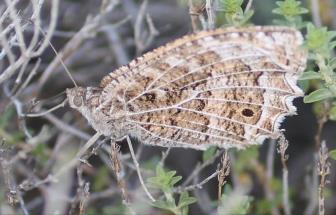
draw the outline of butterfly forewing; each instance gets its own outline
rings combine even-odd
[[[201,32],[184,37],[146,54],[134,60],[130,64],[115,71],[106,76],[101,82],[102,92],[100,109],[104,109],[111,116],[117,114],[118,110],[126,115],[125,120],[133,128],[132,134],[139,137],[144,143],[156,145],[171,146],[181,146],[202,149],[212,145],[217,145],[221,147],[241,147],[261,141],[266,137],[277,137],[279,133],[279,125],[284,115],[293,114],[295,110],[290,99],[303,94],[296,84],[297,77],[305,68],[306,54],[300,48],[302,41],[301,34],[294,29],[282,27],[249,27],[247,28],[232,28]]]

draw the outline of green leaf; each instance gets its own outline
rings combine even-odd
[[[254,14],[254,11],[253,10],[249,10],[244,13],[244,17],[242,21],[242,25],[243,24],[249,20]]]
[[[172,178],[169,185],[172,187],[178,182],[182,179],[182,176],[176,176]]]
[[[336,31],[328,31],[327,27],[315,27],[312,23],[308,23],[307,26],[307,32],[306,36],[305,47],[306,47],[314,53],[318,53],[321,54],[326,57],[329,57],[330,53],[330,51],[333,49],[332,44],[329,43],[336,37]]]
[[[320,73],[312,71],[306,71],[308,72],[304,72],[299,78],[299,80],[306,80],[317,79],[321,79],[322,77]]]
[[[240,11],[238,10],[241,10],[241,6],[243,2],[243,0],[221,0],[219,4],[221,5],[221,9],[223,9],[223,10],[226,14],[230,14],[232,15]]]
[[[336,160],[336,149],[329,151],[329,157],[333,159],[334,160]]]
[[[254,11],[250,9],[246,11],[245,12],[242,8],[243,0],[220,0],[218,4],[219,8],[216,9],[219,11],[223,11],[224,13],[223,14],[219,13],[218,15],[220,15],[217,17],[225,17],[225,21],[230,25],[238,26],[242,26],[243,25],[250,20],[254,13]]]
[[[157,200],[157,201],[151,203],[152,206],[158,208],[167,210],[171,210],[176,208],[176,206],[174,202],[170,202],[161,200]]]
[[[194,197],[190,197],[188,193],[189,192],[184,191],[186,192],[181,193],[178,205],[178,208],[181,208],[187,206],[196,202],[197,202],[197,199]]]
[[[311,103],[323,100],[330,98],[332,98],[334,96],[332,92],[328,89],[326,88],[322,88],[315,91],[314,91],[308,95],[304,97],[304,102],[307,103]]]
[[[207,161],[208,160],[215,155],[216,151],[217,151],[217,147],[213,146],[211,147],[210,147],[205,151],[203,152],[202,157],[203,162]]]
[[[165,193],[167,192],[167,193],[171,192],[172,187],[183,178],[180,176],[175,176],[176,172],[177,171],[166,171],[160,166],[162,165],[157,165],[156,170],[156,176],[154,177],[148,178],[147,181],[151,187],[157,188],[161,190]]]
[[[292,17],[298,16],[309,12],[306,8],[300,7],[301,3],[300,1],[292,0],[287,0],[283,1],[277,1],[276,3],[278,6],[278,8],[277,8],[272,11],[273,13],[281,15],[287,18]]]
[[[336,121],[336,106],[333,106],[330,110],[329,115],[329,119],[335,121]]]
[[[327,64],[330,69],[332,70],[336,68],[336,58],[332,58],[328,60],[328,64]]]

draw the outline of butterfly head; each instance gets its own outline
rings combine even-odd
[[[73,87],[75,88],[68,89],[67,88],[66,93],[69,103],[70,107],[74,108],[75,109],[79,109],[83,106],[85,105],[86,89],[82,87]]]

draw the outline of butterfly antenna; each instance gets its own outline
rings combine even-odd
[[[73,83],[75,87],[79,87],[78,86],[72,76],[70,72],[66,66],[62,58],[61,58],[56,50],[52,44],[50,40],[48,40],[48,43],[52,49],[56,56],[61,63],[65,70],[67,74]],[[47,39],[46,34],[43,29],[39,26],[38,27],[39,31],[41,32],[45,39],[46,37]],[[30,23],[31,25],[32,23],[32,21],[31,20],[22,18],[24,20]]]
[[[64,63],[63,59],[61,58],[54,47],[50,41],[48,41],[49,44],[54,52],[56,56],[60,61],[66,72],[73,83],[75,87],[79,87],[78,86],[72,76],[70,72]]]
[[[54,47],[50,40],[48,40],[48,42],[53,51],[58,59],[61,63],[65,70],[67,74],[73,83],[75,87],[79,87],[78,86],[72,76],[70,72],[64,62],[62,58],[58,53]],[[40,32],[42,33],[45,38],[46,38],[46,34],[45,33],[41,27],[39,27]]]

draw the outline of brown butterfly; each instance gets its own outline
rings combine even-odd
[[[293,98],[304,95],[302,90],[296,86],[297,77],[304,71],[307,56],[305,51],[300,48],[303,39],[301,33],[292,28],[271,26],[265,27],[256,26],[241,28],[223,28],[210,31],[205,31],[185,36],[140,57],[104,77],[98,87],[77,87],[67,90],[67,96],[71,107],[81,112],[96,131],[115,140],[123,138],[128,135],[138,138],[145,144],[158,145],[168,147],[183,147],[199,149],[204,149],[213,145],[224,148],[235,147],[242,148],[252,144],[261,143],[266,137],[277,138],[281,133],[279,128],[284,116],[294,114],[296,109],[292,104]]]

